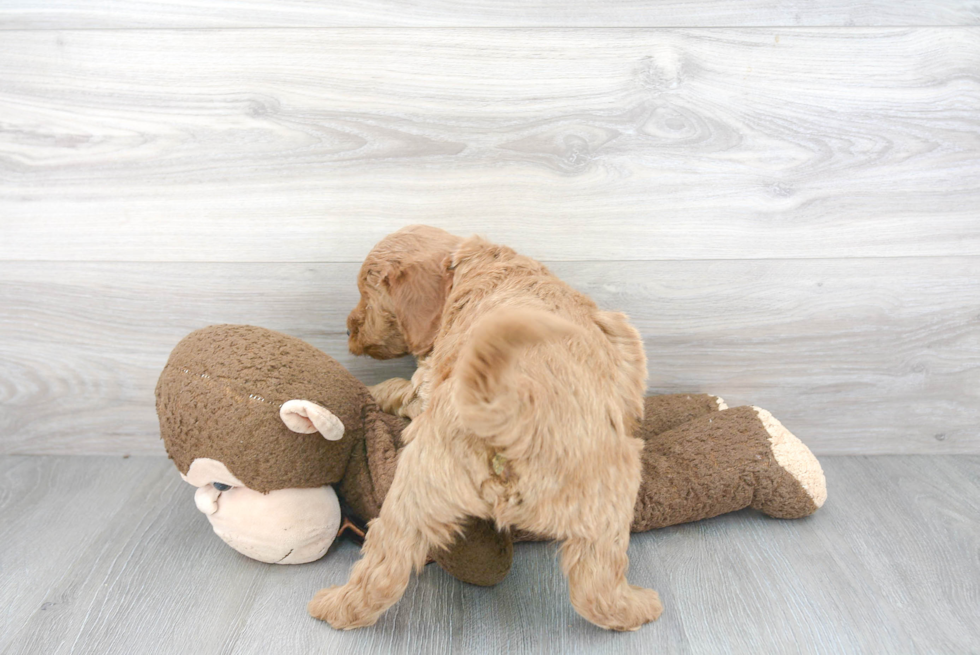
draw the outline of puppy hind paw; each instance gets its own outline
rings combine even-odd
[[[332,628],[346,630],[373,625],[380,616],[380,612],[373,612],[357,599],[361,595],[348,585],[321,589],[308,604],[307,608],[310,615],[315,618],[327,622]]]
[[[617,598],[608,603],[597,603],[587,607],[576,607],[579,613],[596,625],[605,629],[617,631],[635,631],[645,624],[657,620],[663,612],[663,608],[657,592],[650,589],[629,585],[625,591]]]
[[[630,585],[632,599],[627,609],[628,625],[623,629],[631,631],[636,630],[643,625],[657,620],[663,614],[663,607],[658,594],[655,590]]]

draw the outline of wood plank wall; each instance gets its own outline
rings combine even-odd
[[[295,334],[335,356],[367,382],[412,372],[412,363],[355,359],[345,352],[344,317],[356,301],[355,276],[359,261],[381,236],[410,222],[428,222],[461,234],[480,233],[540,259],[605,307],[629,312],[646,339],[653,393],[705,391],[768,408],[818,453],[979,453],[980,440],[980,2],[881,2],[689,1],[601,3],[574,1],[423,3],[371,0],[352,2],[31,2],[11,0],[0,6],[0,453],[161,453],[152,401],[154,381],[172,346],[190,330],[216,322],[253,323]]]

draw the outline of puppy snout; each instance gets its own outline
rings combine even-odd
[[[351,353],[359,356],[364,354],[364,346],[360,342],[357,328],[348,327],[347,331],[348,341],[348,348]]]

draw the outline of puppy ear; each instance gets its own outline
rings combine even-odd
[[[295,433],[310,434],[318,432],[327,440],[335,441],[342,438],[345,430],[343,423],[331,412],[322,406],[307,400],[293,399],[283,404],[280,410],[280,417],[286,426]]]
[[[452,283],[452,272],[448,266],[448,259],[446,255],[438,254],[431,260],[415,262],[388,273],[383,280],[393,305],[393,310],[408,346],[413,355],[422,356],[430,352],[441,323],[442,312]]]

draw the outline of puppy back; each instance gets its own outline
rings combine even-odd
[[[540,343],[583,334],[582,328],[552,313],[532,308],[509,308],[494,311],[478,323],[460,355],[456,370],[457,382],[456,402],[460,417],[468,429],[481,436],[492,436],[504,430],[514,421],[521,410],[514,396],[512,363],[522,350]]]

